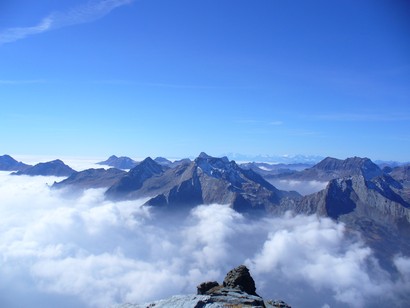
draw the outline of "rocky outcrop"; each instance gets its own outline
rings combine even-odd
[[[199,295],[203,295],[207,294],[207,292],[215,287],[218,287],[219,285],[219,283],[215,281],[207,281],[209,282],[204,282],[197,286],[197,294]]]
[[[197,288],[198,294],[196,295],[174,296],[170,298],[146,304],[125,304],[116,307],[119,308],[148,308],[152,307],[161,308],[172,308],[183,307],[202,308],[243,307],[266,308],[280,307],[281,308],[290,308],[292,307],[280,300],[265,300],[256,293],[256,289],[254,281],[245,265],[242,265],[230,271],[229,271],[224,280],[223,284],[221,285],[214,281],[201,283]]]
[[[12,175],[19,175],[40,176],[57,176],[61,177],[70,176],[77,172],[60,160],[58,159],[49,162],[41,163],[37,164],[33,166],[17,172],[12,173]]]
[[[251,276],[247,267],[242,265],[228,272],[223,282],[223,286],[226,288],[237,288],[242,291],[252,295],[257,295],[256,292],[255,282]]]

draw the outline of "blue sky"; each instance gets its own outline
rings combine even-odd
[[[274,0],[88,0],[34,1],[15,0],[0,2],[0,124],[1,152],[11,154],[92,156],[125,155],[132,157],[158,156],[179,157],[194,156],[203,150],[213,155],[232,153],[276,155],[295,154],[330,156],[341,158],[352,156],[365,156],[375,159],[410,161],[410,4],[403,0],[284,1]]]

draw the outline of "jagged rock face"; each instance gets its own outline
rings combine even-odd
[[[60,160],[59,159],[49,162],[36,164],[35,166],[27,168],[21,171],[11,174],[15,175],[19,175],[42,176],[70,176],[76,172],[76,171],[71,168],[65,164]]]
[[[204,282],[197,286],[197,294],[199,295],[203,295],[207,294],[207,292],[215,287],[219,286],[218,282],[214,281],[210,281],[208,282]]]
[[[348,230],[354,230],[360,232],[368,245],[374,249],[378,255],[382,255],[382,259],[386,260],[396,253],[401,252],[410,255],[410,205],[402,195],[403,192],[401,184],[393,179],[388,174],[371,180],[367,180],[362,176],[355,176],[343,179],[337,179],[330,181],[326,189],[315,194],[307,196],[291,205],[296,213],[313,214],[330,217],[338,221],[345,223]]]
[[[410,180],[410,165],[406,165],[404,166],[400,166],[392,169],[390,173],[391,176],[396,180],[402,182],[409,182]]]
[[[31,166],[15,160],[15,159],[8,155],[4,155],[0,156],[0,170],[3,171],[20,171],[25,169]]]
[[[173,168],[165,168],[149,158],[143,161],[107,190],[106,194],[107,198],[122,199],[130,199],[152,197],[145,205],[173,208],[189,208],[196,205],[217,203],[222,204],[230,204],[235,210],[243,212],[259,210],[263,211],[280,203],[283,198],[292,196],[297,198],[301,196],[295,192],[285,192],[277,189],[252,170],[243,170],[234,162],[225,158],[214,158],[203,153],[192,162],[185,162]]]
[[[144,182],[148,179],[157,176],[161,175],[164,171],[161,165],[160,165],[148,157],[143,161],[135,167],[128,172],[106,191],[106,196],[110,198],[117,199],[123,199],[132,198],[132,194],[143,186]]]
[[[224,287],[236,289],[235,288],[241,289],[240,290],[252,295],[257,295],[256,292],[255,282],[251,276],[247,267],[243,265],[240,266],[228,272],[224,280],[223,285]]]
[[[222,158],[215,158],[202,153],[199,157],[189,164],[182,165],[167,171],[160,177],[147,180],[141,191],[157,195],[146,203],[149,205],[160,206],[174,206],[183,207],[201,204],[209,204],[213,203],[230,204],[236,211],[243,212],[258,210],[265,211],[267,207],[276,205],[280,203],[281,199],[290,196],[300,197],[297,193],[290,193],[278,190],[265,180],[258,174],[251,170],[243,170],[233,161],[230,162],[226,157]]]
[[[78,188],[83,189],[108,187],[112,185],[122,177],[126,172],[118,169],[113,168],[107,169],[100,168],[98,169],[88,169],[80,172],[76,172],[66,179],[60,182],[53,184],[52,188]]]
[[[119,169],[131,169],[137,166],[138,162],[135,161],[128,157],[118,157],[114,155],[112,155],[106,160],[98,163],[96,164],[110,166]]]
[[[320,181],[328,181],[334,179],[359,175],[363,176],[367,180],[369,180],[382,175],[383,171],[375,164],[371,160],[367,158],[354,157],[343,160],[328,157],[323,160],[314,166],[305,170],[288,175],[280,175],[277,177],[281,178],[305,181],[315,180]]]
[[[398,219],[404,218],[410,222],[410,204],[403,199],[400,194],[400,183],[396,182],[390,177],[386,175],[370,181],[366,180],[363,176],[355,176],[343,179],[338,179],[330,181],[326,189],[318,193],[305,197],[298,202],[298,212],[302,212],[311,213],[316,212],[337,219],[349,214],[373,219],[382,223],[391,224]]]

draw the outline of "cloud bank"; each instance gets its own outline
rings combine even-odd
[[[285,180],[281,179],[277,180],[278,179],[269,180],[269,182],[277,188],[282,190],[286,190],[289,191],[294,190],[298,192],[303,195],[306,195],[314,193],[326,188],[328,182],[322,182],[314,180],[310,181]]]
[[[101,18],[108,14],[113,10],[118,7],[126,5],[134,1],[135,0],[91,0],[86,3],[64,12],[55,12],[45,17],[35,26],[10,28],[6,29],[0,33],[0,44],[8,43],[23,39],[29,36],[42,33],[64,27],[84,23],[91,22]]]
[[[222,280],[229,269],[244,263],[249,267],[256,283],[258,293],[267,298],[281,298],[295,307],[370,307],[375,304],[386,303],[399,307],[409,300],[410,280],[410,259],[399,255],[394,261],[399,274],[394,278],[379,267],[370,250],[358,239],[346,238],[343,225],[312,216],[283,217],[251,220],[223,205],[197,206],[187,215],[161,215],[147,208],[140,207],[144,200],[113,203],[103,199],[103,190],[89,190],[77,197],[66,197],[59,191],[50,190],[46,184],[60,179],[52,177],[9,176],[5,171],[0,174],[0,305],[10,307],[107,307],[124,302],[141,303],[174,295],[194,293],[198,284],[207,280]]]

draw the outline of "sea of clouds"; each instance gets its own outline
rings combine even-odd
[[[282,217],[257,219],[247,218],[224,205],[199,205],[184,215],[157,212],[141,205],[145,200],[114,202],[105,200],[102,189],[87,190],[83,194],[69,197],[61,191],[51,190],[48,185],[63,178],[46,177],[11,176],[8,172],[0,172],[0,307],[107,307],[120,303],[142,303],[175,295],[195,293],[197,284],[209,280],[222,281],[227,271],[241,264],[247,264],[255,280],[258,294],[265,297],[281,299],[296,307],[372,307],[387,303],[392,307],[407,307],[410,290],[410,259],[403,256],[396,256],[394,260],[398,273],[393,277],[379,266],[371,251],[359,239],[346,236],[344,226],[325,218],[286,215]]]

